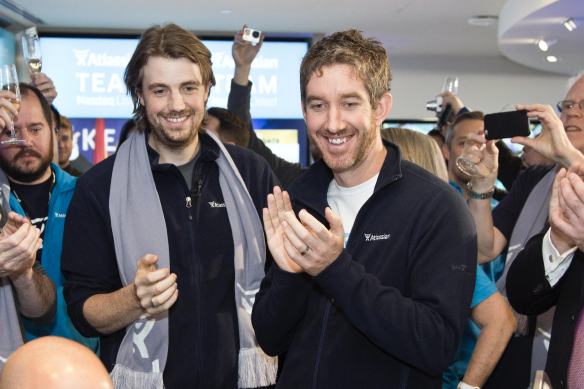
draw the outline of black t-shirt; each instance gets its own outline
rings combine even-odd
[[[40,238],[44,240],[44,235],[46,224],[48,219],[49,205],[49,194],[55,182],[54,172],[46,181],[39,184],[31,185],[26,185],[20,184],[10,181],[10,186],[12,191],[22,207],[25,213],[30,219],[32,224],[41,231]],[[36,258],[40,263],[42,256],[42,252],[43,244],[37,252]]]

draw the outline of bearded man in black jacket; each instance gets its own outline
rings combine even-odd
[[[461,196],[445,182],[423,169],[402,159],[400,148],[380,137],[381,124],[391,110],[392,98],[389,86],[391,75],[386,51],[377,40],[363,37],[359,31],[349,30],[328,36],[309,50],[301,65],[301,88],[302,106],[310,140],[324,156],[290,187],[289,194],[276,188],[263,215],[269,248],[277,265],[270,268],[256,297],[252,319],[258,342],[268,355],[277,355],[287,351],[287,357],[277,388],[441,388],[443,372],[454,358],[468,315],[474,288],[477,264],[476,232],[472,218]]]

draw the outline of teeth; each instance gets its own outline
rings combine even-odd
[[[336,144],[341,144],[347,142],[349,139],[349,137],[345,137],[347,138],[327,138],[329,142],[329,143]]]
[[[187,119],[188,116],[183,116],[185,117],[175,118],[166,118],[168,121],[176,123],[179,123]]]

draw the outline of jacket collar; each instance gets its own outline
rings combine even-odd
[[[60,169],[58,165],[54,163],[51,163],[51,167],[55,173],[56,179],[56,184],[53,193],[54,194],[71,190],[74,190],[76,183],[77,178],[70,175],[65,172],[61,169]]]
[[[320,159],[311,166],[305,174],[296,180],[289,190],[289,193],[292,198],[310,207],[324,218],[324,210],[328,206],[327,197],[328,188],[331,181],[334,177],[332,170]],[[402,156],[401,149],[396,145],[384,139],[383,143],[387,150],[387,154],[379,174],[374,191],[374,193],[402,177]]]

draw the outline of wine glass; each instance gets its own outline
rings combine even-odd
[[[443,86],[442,93],[446,92],[450,92],[456,95],[458,94],[458,84],[459,80],[458,77],[453,76],[445,77],[445,81]]]
[[[11,65],[4,65],[0,66],[0,86],[1,90],[8,90],[16,95],[16,99],[9,100],[15,107],[18,112],[20,106],[21,98],[18,79],[16,71],[15,65]],[[3,107],[3,109],[7,112],[11,119],[11,136],[9,140],[0,142],[3,144],[19,144],[24,143],[27,141],[17,139],[15,135],[13,115],[10,111]]]
[[[35,74],[40,73],[42,65],[42,60],[41,49],[39,39],[36,33],[28,33],[22,36],[22,41],[24,56],[26,62],[31,73],[31,74]]]
[[[456,159],[456,164],[459,169],[466,174],[473,177],[478,175],[479,171],[475,163],[464,157],[461,156]],[[515,105],[507,104],[498,112],[508,112],[516,110]],[[483,150],[486,146],[485,144],[481,144],[479,150]]]

